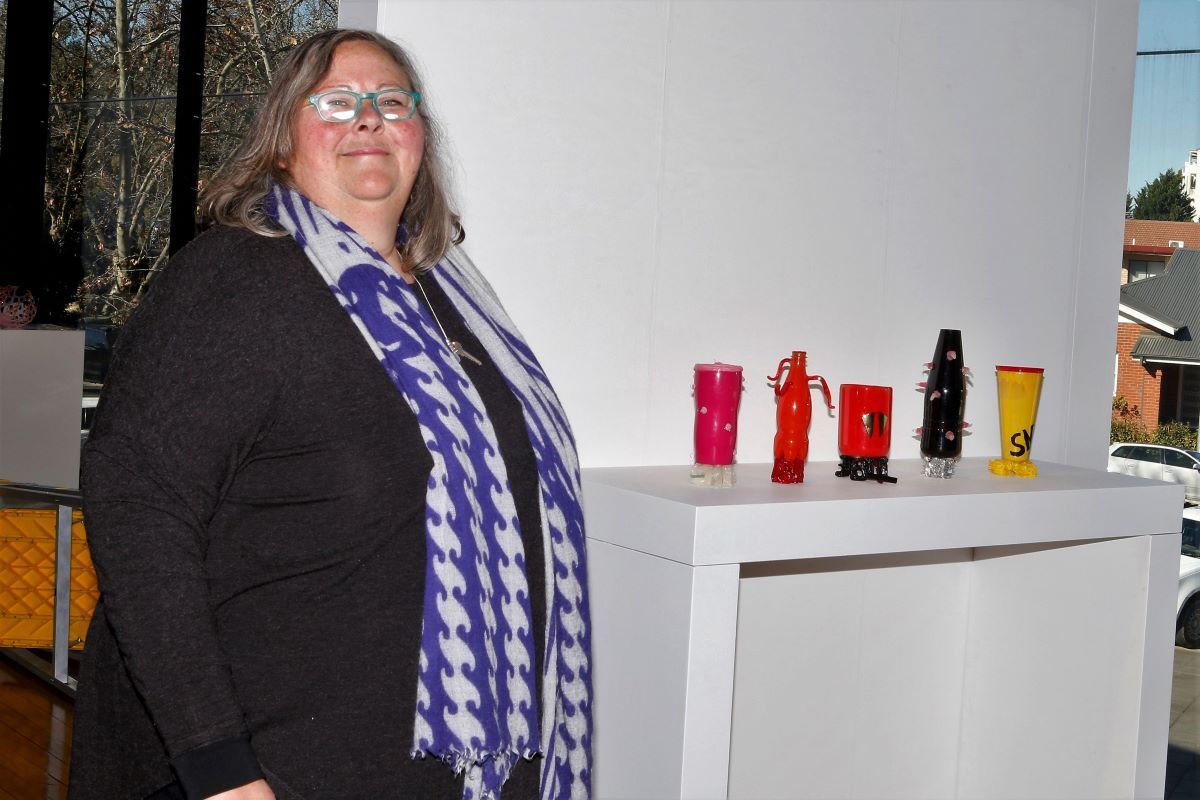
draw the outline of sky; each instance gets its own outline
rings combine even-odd
[[[1190,149],[1200,149],[1200,54],[1178,55],[1138,56],[1135,81],[1128,186],[1134,196],[1141,187],[1167,169],[1180,169],[1187,160]],[[1200,50],[1200,0],[1141,0],[1137,52],[1159,50]]]

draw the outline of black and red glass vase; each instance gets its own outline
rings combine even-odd
[[[960,330],[941,329],[932,361],[927,364],[928,377],[924,385],[925,391],[923,422],[920,432],[920,448],[926,477],[951,478],[961,457],[967,378],[968,373],[963,356]]]

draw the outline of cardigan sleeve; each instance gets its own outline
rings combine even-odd
[[[189,797],[202,797],[261,778],[225,657],[219,645],[206,568],[209,523],[242,463],[271,422],[275,404],[286,388],[286,331],[273,320],[272,303],[280,302],[277,272],[254,258],[253,234],[226,234],[200,238],[172,260],[122,333],[83,457],[81,480],[86,527],[106,612],[126,666]],[[280,242],[265,240],[261,246],[278,250]]]

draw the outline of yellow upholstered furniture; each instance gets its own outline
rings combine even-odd
[[[0,508],[0,647],[52,648],[54,627],[55,509]],[[69,644],[74,649],[82,649],[88,626],[99,596],[98,584],[86,542],[81,512],[73,513],[71,532],[71,571]]]

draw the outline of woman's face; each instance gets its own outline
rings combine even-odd
[[[351,122],[325,122],[311,104],[305,104],[294,116],[292,124],[293,153],[280,165],[288,171],[297,190],[352,225],[356,214],[392,213],[398,223],[419,169],[424,147],[424,129],[419,114],[405,121],[384,121],[369,100],[364,100],[359,115]],[[367,41],[350,41],[337,46],[328,72],[309,94],[342,88],[362,93],[388,88],[412,89],[409,79],[387,53]]]

